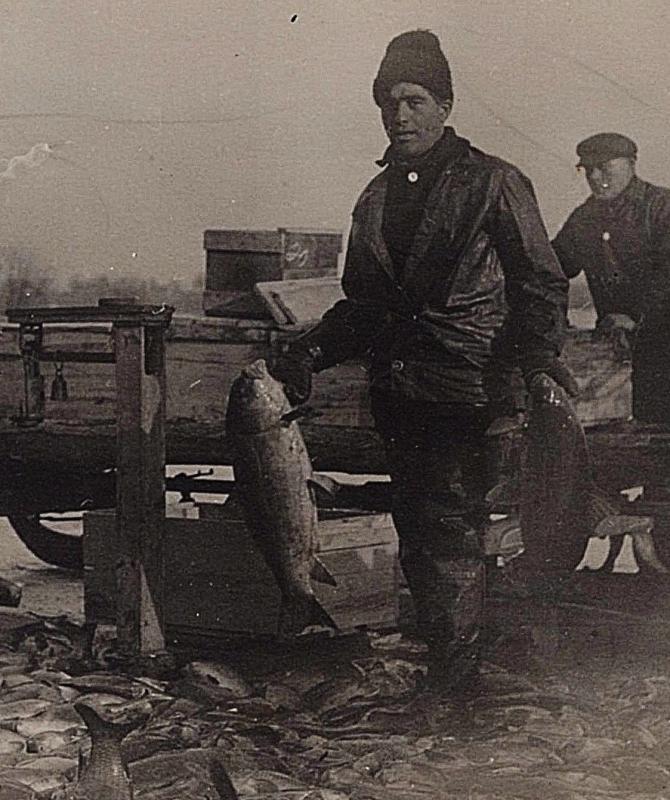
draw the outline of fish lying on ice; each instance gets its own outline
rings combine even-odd
[[[226,418],[226,431],[234,450],[233,468],[239,496],[247,523],[256,543],[273,573],[282,594],[279,630],[284,635],[296,634],[313,624],[337,627],[317,601],[312,590],[311,579],[335,585],[335,581],[317,557],[317,509],[314,496],[312,467],[303,438],[281,384],[269,374],[265,361],[260,359],[243,369],[231,387]]]

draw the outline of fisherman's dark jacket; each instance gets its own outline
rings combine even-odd
[[[670,190],[653,185],[634,177],[623,192],[611,200],[598,200],[592,196],[572,213],[552,243],[566,276],[572,278],[584,270],[599,320],[610,313],[625,313],[637,322],[644,316],[667,318],[670,314]]]
[[[553,244],[565,273],[570,279],[584,270],[599,320],[611,313],[626,314],[639,323],[633,338],[632,380],[634,417],[641,421],[669,424],[670,418],[670,190],[646,182],[634,177],[623,192],[611,200],[599,201],[591,197],[572,213],[554,240]]]
[[[371,392],[410,401],[483,405],[491,399],[486,377],[492,366],[519,364],[523,369],[558,355],[564,338],[568,283],[551,247],[529,180],[513,166],[476,149],[448,128],[443,143],[444,157],[420,216],[405,259],[398,259],[397,244],[384,238],[385,205],[390,186],[401,171],[401,180],[416,180],[404,165],[391,162],[364,190],[355,205],[342,282],[345,298],[331,308],[308,338],[321,349],[317,370],[356,356],[369,356]]]

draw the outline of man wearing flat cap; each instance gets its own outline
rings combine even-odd
[[[488,519],[484,499],[495,478],[490,469],[488,429],[493,419],[517,410],[509,379],[516,369],[520,384],[543,372],[574,392],[574,379],[558,359],[564,335],[568,283],[553,253],[529,180],[512,165],[480,151],[445,125],[452,109],[453,95],[451,70],[436,35],[423,29],[400,34],[389,43],[373,84],[373,93],[390,145],[378,163],[382,171],[365,187],[354,208],[342,283],[346,298],[335,304],[315,327],[297,339],[272,368],[294,403],[304,402],[310,394],[312,374],[355,356],[368,359],[372,415],[385,444],[392,483],[393,517],[401,542],[401,563],[415,604],[419,629],[429,646],[429,678],[449,692],[477,671],[484,593],[483,531]]]
[[[577,145],[578,167],[584,171],[591,193],[588,199],[572,213],[552,243],[566,276],[571,279],[584,271],[595,307],[598,327],[605,329],[613,327],[633,332],[633,415],[640,421],[670,424],[670,190],[641,180],[636,174],[637,145],[630,138],[617,133],[598,133]]]

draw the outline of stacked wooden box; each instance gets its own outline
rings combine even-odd
[[[337,275],[339,254],[342,248],[342,234],[338,232],[280,228],[275,231],[265,230],[206,230],[204,236],[204,245],[206,252],[206,275],[203,305],[206,314],[214,316],[251,317],[263,318],[269,316],[266,307],[253,291],[256,283],[270,281],[333,277]]]
[[[165,587],[167,638],[170,645],[194,636],[209,639],[233,634],[273,635],[277,629],[280,594],[271,572],[256,548],[243,520],[227,517],[224,503],[168,507],[165,529],[166,576]],[[316,597],[343,632],[362,627],[382,629],[397,626],[399,574],[397,537],[389,514],[339,511],[325,512],[319,523],[320,557],[337,582],[337,587],[314,583]],[[94,622],[114,622],[116,587],[114,566],[116,562],[115,515],[113,509],[86,513],[84,518],[85,606],[87,620]]]

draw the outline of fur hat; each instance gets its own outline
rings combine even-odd
[[[386,97],[395,84],[402,82],[419,84],[430,91],[440,101],[453,101],[452,81],[450,68],[437,36],[428,30],[415,30],[400,34],[389,43],[373,84],[373,96],[376,104],[381,107]]]

